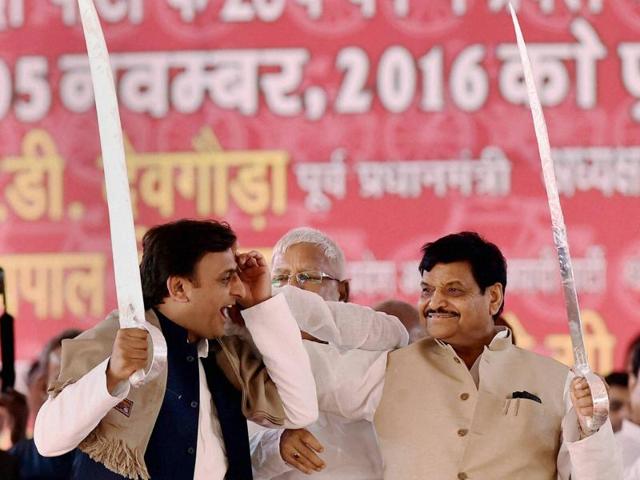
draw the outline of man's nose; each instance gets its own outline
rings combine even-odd
[[[433,310],[437,310],[437,309],[446,305],[446,301],[444,297],[437,288],[432,294],[429,300],[429,302],[428,307]]]
[[[246,293],[246,288],[243,282],[242,282],[237,274],[234,274],[231,285],[230,292],[232,296],[240,298],[244,297]]]

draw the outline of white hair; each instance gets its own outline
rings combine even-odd
[[[332,266],[335,270],[335,274],[339,280],[343,280],[345,276],[345,259],[344,254],[338,245],[326,234],[318,230],[308,227],[299,227],[289,231],[278,240],[273,250],[273,260],[279,255],[284,255],[287,249],[295,245],[302,243],[308,243],[316,246],[321,249],[322,253],[329,261]]]

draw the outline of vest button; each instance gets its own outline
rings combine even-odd
[[[467,393],[462,393],[459,398],[463,401],[467,401],[465,400],[469,399],[469,396],[471,396]]]
[[[186,357],[186,360],[189,362],[193,362],[195,359],[195,357],[191,355],[190,355]]]
[[[197,408],[198,406],[198,402],[196,401],[192,401],[190,405],[193,408]]]
[[[463,437],[467,435],[468,431],[467,429],[459,429],[457,432],[458,436]]]
[[[193,455],[195,453],[195,449],[194,447],[190,447],[187,449],[187,453],[191,455]]]
[[[454,361],[459,364],[461,363],[461,361],[458,357],[454,357]]]
[[[460,480],[467,480],[469,478],[467,474],[463,472],[459,472],[461,473],[458,473],[457,478]]]

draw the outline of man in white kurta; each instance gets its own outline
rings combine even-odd
[[[289,283],[298,288],[284,289],[283,294],[297,310],[324,312],[324,315],[306,315],[300,317],[299,326],[307,339],[302,342],[311,358],[321,357],[321,363],[330,362],[332,358],[343,358],[348,349],[357,348],[373,351],[384,357],[386,351],[407,345],[407,332],[397,318],[367,309],[341,303],[348,300],[348,282],[345,278],[344,255],[338,246],[324,233],[308,228],[299,228],[286,233],[276,244],[272,264],[272,276],[275,286],[280,287]],[[320,412],[317,422],[303,430],[269,430],[250,425],[252,460],[255,480],[295,480],[307,478],[307,472],[314,472],[313,478],[319,479],[378,480],[382,478],[382,462],[373,425],[370,420],[346,418],[340,414]],[[334,317],[331,312],[338,308],[342,314]],[[340,363],[348,370],[348,360]],[[318,296],[303,290],[314,291]],[[317,338],[327,343],[318,343]]]
[[[439,479],[614,480],[622,478],[622,465],[609,420],[594,433],[586,428],[584,420],[592,411],[590,392],[582,379],[576,379],[566,366],[553,360],[513,346],[509,330],[494,325],[494,320],[502,310],[506,277],[506,263],[498,248],[475,234],[469,232],[448,236],[425,246],[420,269],[422,276],[419,309],[431,337],[390,353],[388,359],[375,352],[352,350],[338,357],[327,351],[309,351],[318,390],[319,409],[349,418],[374,420],[384,461],[384,478],[390,480]],[[297,320],[314,313],[290,304]]]
[[[635,343],[631,348],[629,354],[628,365],[629,383],[628,381],[629,399],[629,413],[628,418],[624,419],[622,423],[622,428],[615,435],[617,441],[622,453],[624,467],[628,477],[640,479],[640,449],[640,382],[638,382],[640,371],[640,343]]]
[[[624,468],[628,469],[632,467],[640,457],[640,426],[629,419],[623,420],[621,429],[615,433],[615,438],[620,448],[623,459]]]

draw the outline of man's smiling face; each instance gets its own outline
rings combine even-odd
[[[454,346],[476,346],[494,333],[494,325],[492,315],[496,313],[502,302],[502,286],[498,283],[487,287],[483,293],[473,277],[470,264],[466,262],[453,262],[451,263],[438,263],[429,271],[424,271],[421,283],[421,295],[418,306],[421,318],[425,322],[428,334],[434,338],[444,341]]]

